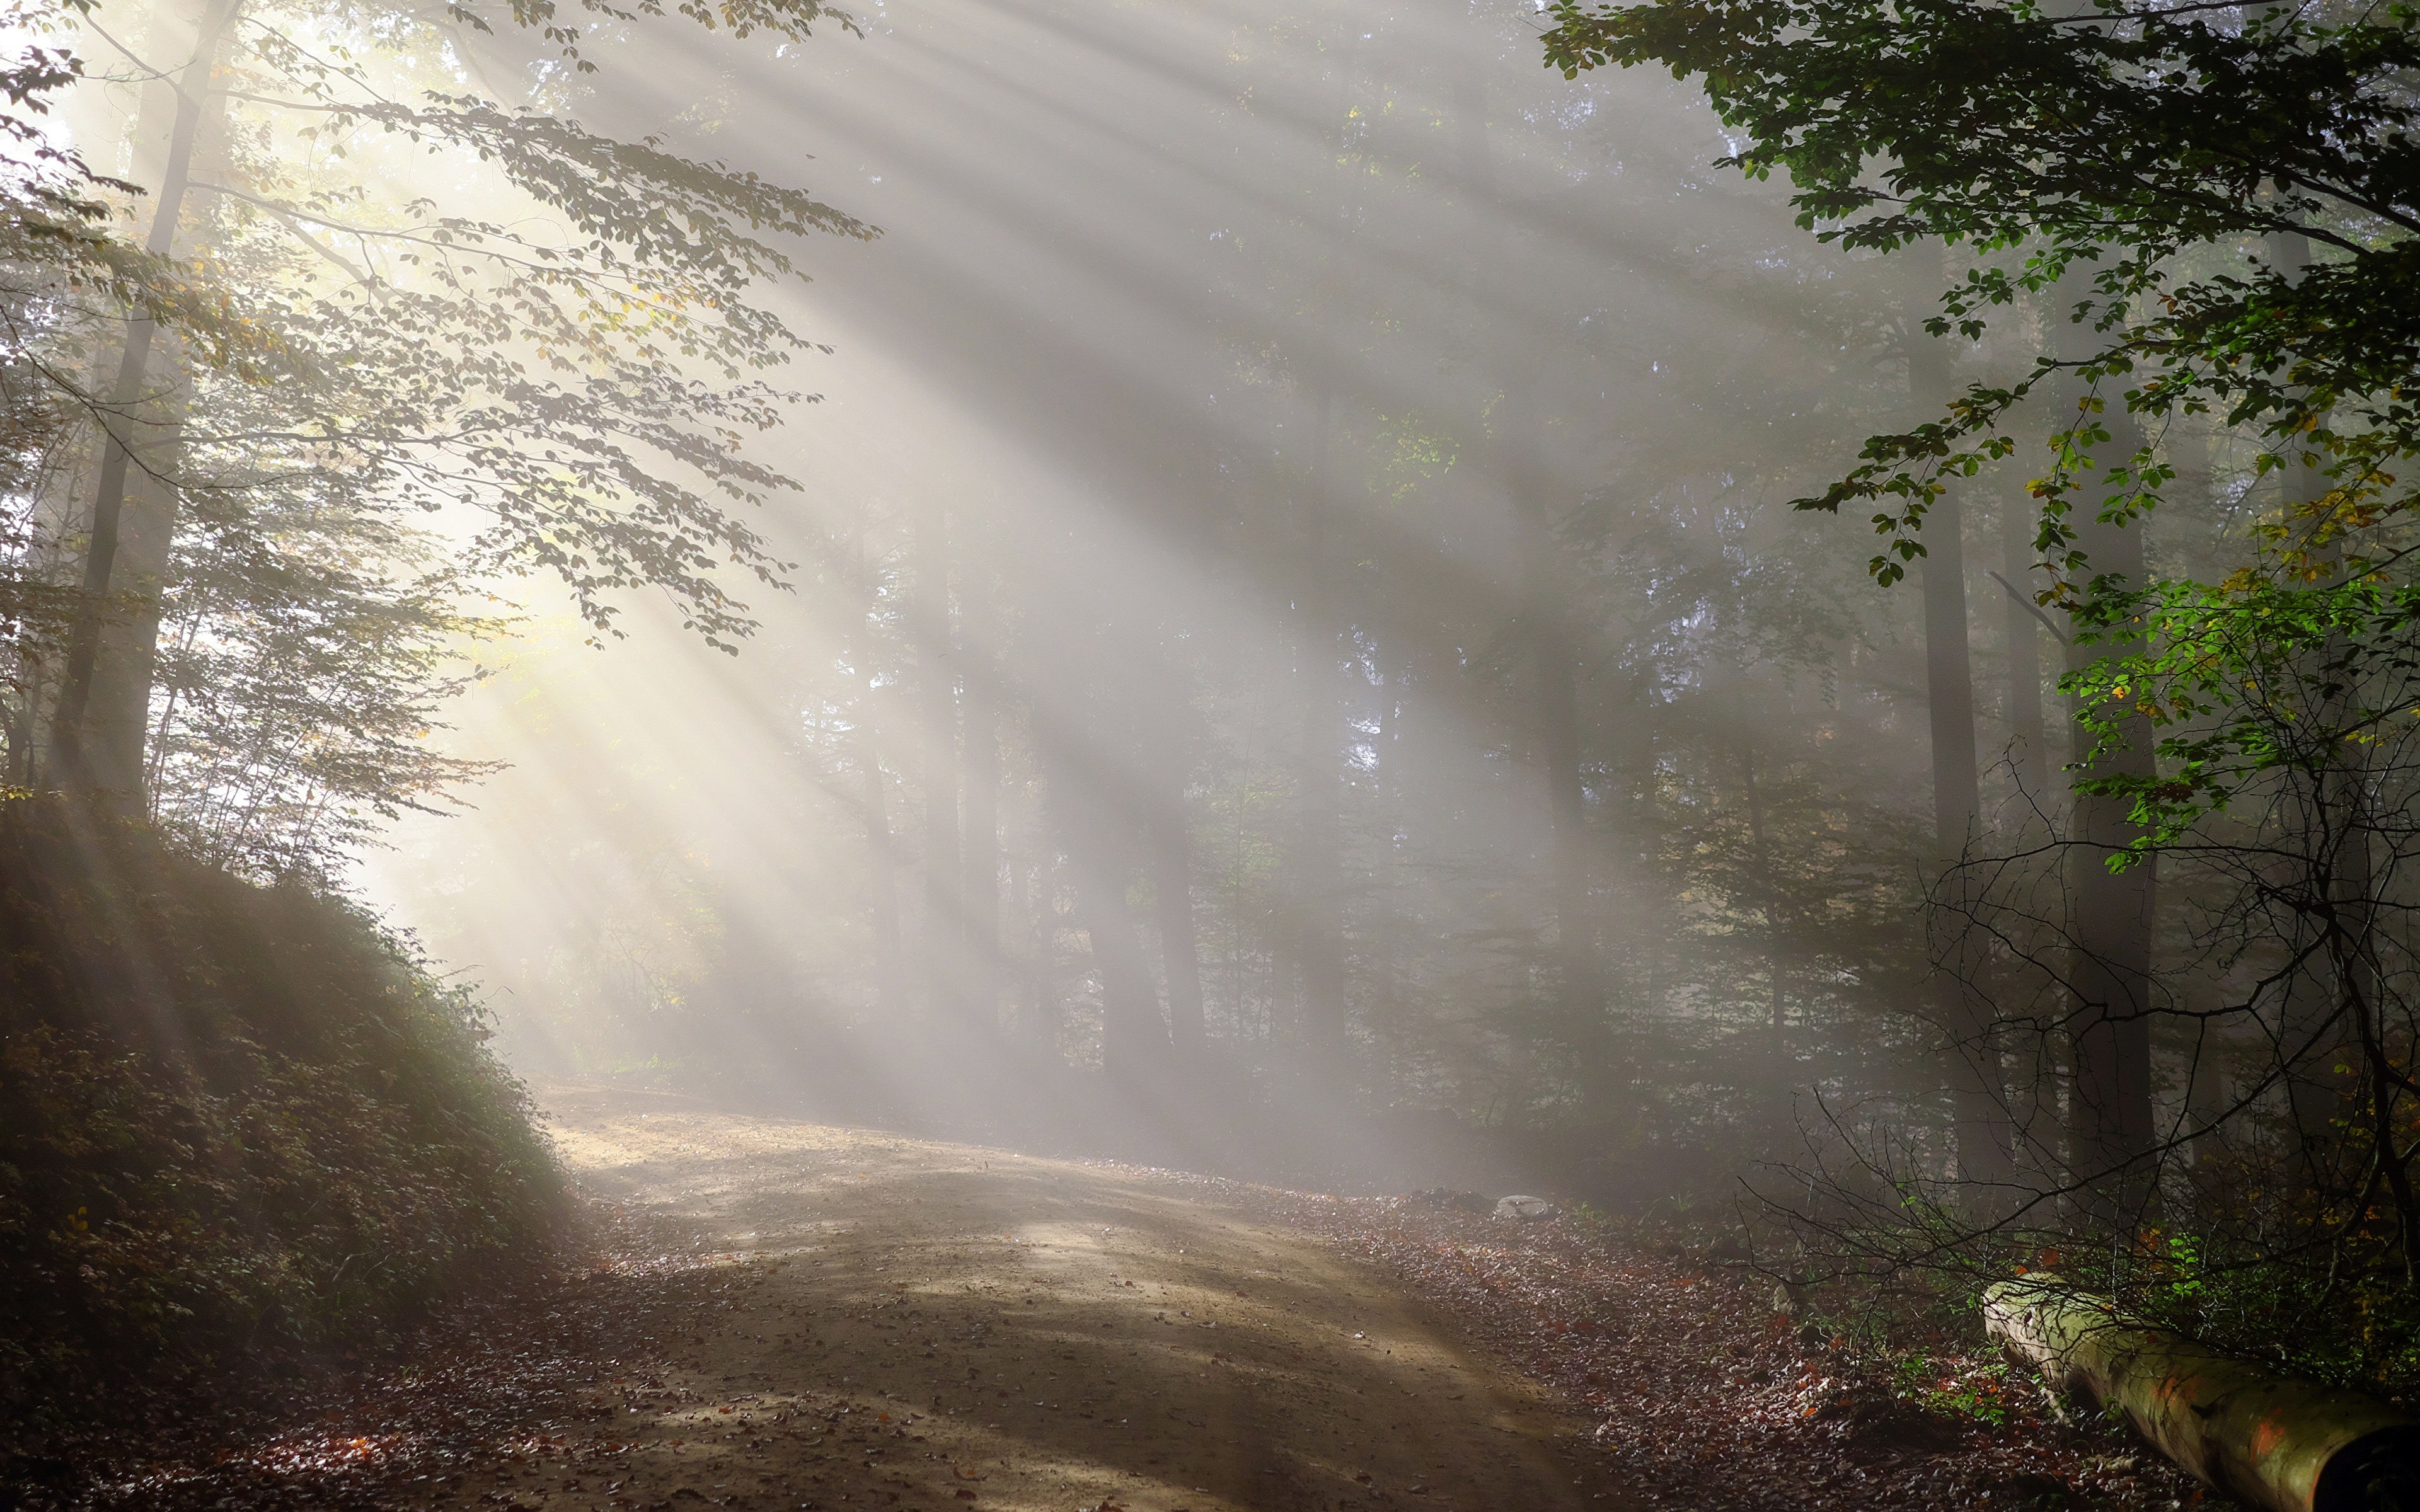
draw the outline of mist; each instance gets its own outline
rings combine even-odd
[[[2409,15],[2223,7],[1770,8],[1745,0],[1532,5],[738,0],[677,8],[27,3],[0,37],[0,1084],[34,1113],[0,1127],[0,1407],[69,1396],[178,1361],[188,1399],[221,1410],[239,1357],[430,1476],[444,1435],[378,1394],[449,1350],[489,1360],[494,1433],[529,1429],[535,1372],[617,1422],[648,1407],[649,1478],[767,1412],[923,1423],[954,1500],[1139,1495],[1309,1506],[1484,1484],[1477,1399],[1521,1427],[1520,1504],[1673,1492],[1706,1506],[2147,1504],[2200,1490],[2298,1508],[2346,1476],[2420,1477],[2420,1207],[2412,1181],[2420,997],[2406,856],[2420,854],[2411,278],[2420,167]],[[1261,1391],[1413,1394],[1463,1381],[1378,1448],[1324,1405],[1280,1424]],[[1233,1461],[1171,1438],[1102,1450],[1115,1382],[1142,1381]],[[2295,1400],[2295,1448],[2192,1381]],[[1082,1360],[1087,1427],[1061,1419],[1053,1361]],[[1754,1441],[1789,1494],[1708,1468]],[[551,1449],[466,1454],[511,1488]],[[767,1493],[826,1484],[809,1443]],[[771,1332],[711,1322],[752,1295]]]
[[[510,763],[451,817],[411,823],[363,865],[371,897],[491,995],[506,1055],[533,1072],[639,1075],[845,1119],[1219,1152],[1279,1108],[1312,1148],[1254,1154],[1320,1169],[1345,1126],[1391,1114],[1440,1115],[1473,1130],[1586,1129],[1590,1161],[1692,1160],[1710,1182],[1795,1082],[1847,1070],[1920,948],[1884,917],[1916,883],[1890,841],[1921,826],[1928,758],[1910,595],[1867,589],[1858,530],[1784,508],[1912,406],[1899,272],[1819,245],[1776,190],[1715,171],[1726,140],[1695,88],[1641,72],[1564,80],[1538,66],[1533,13],[1146,8],[1080,17],[1014,6],[891,9],[776,61],[692,42],[578,110],[616,130],[666,120],[680,149],[799,183],[882,228],[878,241],[813,248],[792,323],[831,350],[802,364],[820,400],[761,446],[800,486],[762,518],[794,591],[748,595],[761,627],[730,656],[659,623],[595,650],[536,608],[450,720],[447,748]],[[1978,656],[1994,683],[1993,620],[1978,614]]]

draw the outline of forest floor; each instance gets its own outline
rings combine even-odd
[[[1342,1200],[1206,1178],[717,1112],[675,1096],[564,1084],[539,1089],[552,1134],[603,1221],[590,1261],[539,1292],[504,1297],[442,1321],[393,1360],[87,1448],[82,1472],[27,1506],[508,1512],[988,1508],[1063,1512],[1326,1512],[1425,1506],[1483,1512],[1977,1507],[2165,1508],[2203,1504],[2189,1484],[2100,1429],[2070,1429],[2024,1412],[1998,1425],[1923,1410],[1733,1283],[1554,1223],[1522,1226],[1414,1199]]]

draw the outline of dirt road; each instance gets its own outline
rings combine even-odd
[[[428,1479],[427,1504],[484,1507],[1024,1508],[1282,1512],[1383,1505],[1523,1509],[1619,1507],[1581,1444],[1588,1425],[1475,1355],[1438,1316],[1306,1236],[1202,1197],[1202,1185],[1147,1173],[706,1111],[675,1099],[559,1086],[544,1090],[551,1126],[578,1179],[637,1218],[717,1257],[613,1282],[625,1340],[556,1413],[589,1425]]]
[[[267,1356],[241,1393],[178,1387],[134,1398],[61,1452],[0,1475],[0,1512],[824,1512],[1047,1509],[1050,1512],[1338,1512],[1361,1508],[1621,1512],[1651,1504],[1739,1512],[1851,1512],[2052,1504],[2134,1510],[2200,1504],[2203,1493],[2108,1426],[2060,1420],[2009,1394],[1998,1414],[1940,1410],[1906,1390],[1905,1358],[1929,1358],[1944,1391],[2009,1385],[1987,1357],[1854,1356],[1768,1310],[1748,1281],[1565,1224],[1518,1230],[1449,1206],[1275,1193],[1206,1180],[718,1113],[678,1100],[583,1087],[541,1090],[567,1165],[613,1215],[577,1262],[468,1294],[418,1334],[341,1360]],[[1594,1408],[1585,1417],[1468,1348],[1458,1319]]]

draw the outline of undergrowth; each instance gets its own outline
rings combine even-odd
[[[296,885],[257,886],[172,852],[147,831],[40,800],[0,801],[0,1429],[15,1440],[85,1414],[117,1387],[265,1367],[374,1345],[456,1292],[545,1256],[565,1214],[564,1186],[519,1086],[487,1052],[477,1007],[352,903]]]

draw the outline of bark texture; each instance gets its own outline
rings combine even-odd
[[[2128,797],[2076,794],[2069,846],[2067,1002],[2071,1075],[2067,1113],[2068,1165],[2081,1209],[2102,1224],[2122,1230],[2140,1221],[2152,1196],[2149,1180],[2152,1125],[2150,1062],[2151,971],[2156,902],[2156,860],[2148,857],[2118,870],[2110,866],[2139,835]],[[2086,580],[2108,578],[2139,589],[2147,574],[2143,524],[2102,519],[2102,475],[2108,468],[2127,464],[2143,444],[2142,431],[2113,394],[2099,418],[2111,436],[2099,449],[2100,471],[2086,473],[2074,502],[2075,544],[2086,557]],[[2148,718],[2127,706],[2111,708],[2118,733],[2112,749],[2086,765],[2086,778],[2149,776],[2154,769],[2154,733]],[[2069,645],[2070,668],[2141,654],[2145,641],[2120,627],[2104,628],[2095,643]],[[2058,331],[2060,354],[2072,362],[2089,353],[2086,333],[2069,324]],[[2085,390],[2072,379],[2061,385],[2068,425],[2081,424]],[[2091,749],[2091,733],[2079,724],[2074,734],[2079,758]]]
[[[1962,885],[1960,864],[1978,832],[1981,812],[1969,621],[1964,574],[1962,505],[1953,491],[1936,500],[1926,522],[1921,567],[1935,838],[1934,857],[1944,887]],[[1931,990],[1946,1034],[1958,1160],[1962,1179],[2004,1193],[2014,1177],[2014,1142],[1988,992],[1986,957],[1965,925],[1964,900],[1949,898],[1946,950],[1936,964]],[[1939,248],[1929,243],[1914,250],[1909,324],[1905,332],[1911,407],[1927,418],[1955,387],[1945,347],[1914,324],[1913,309],[1938,287],[1944,276]]]
[[[2039,1370],[2054,1388],[2080,1392],[2122,1415],[2158,1450],[2213,1489],[2270,1512],[2376,1512],[2420,1506],[2420,1417],[2362,1395],[2291,1380],[2162,1331],[2137,1327],[2119,1318],[2107,1300],[2074,1292],[2053,1277],[2042,1275],[1995,1284],[1984,1292],[1985,1323],[1989,1334]]]
[[[83,607],[71,630],[52,731],[53,772],[64,787],[94,794],[116,812],[145,811],[145,754],[163,585],[173,542],[183,411],[189,388],[180,375],[161,385],[153,368],[161,344],[155,322],[141,315],[131,319],[110,398],[85,564]],[[146,250],[163,257],[176,251],[198,147],[225,108],[225,97],[211,90],[211,72],[240,0],[209,0],[196,22],[187,23],[169,3],[158,8],[151,51],[173,74],[164,75],[148,90],[137,116],[138,169],[166,122],[165,142],[156,147],[157,183]]]

